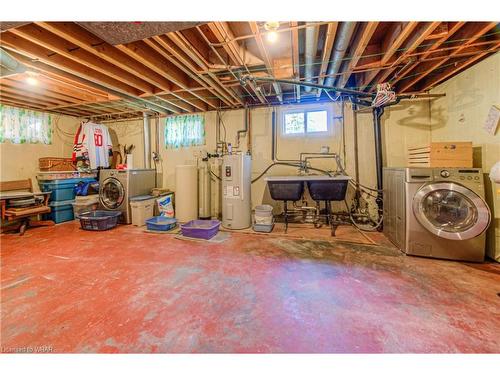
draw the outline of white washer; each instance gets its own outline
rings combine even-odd
[[[120,223],[131,224],[131,215],[130,198],[135,196],[150,194],[152,189],[155,188],[155,169],[138,169],[126,170],[104,169],[100,171],[99,205],[101,209],[113,211],[121,211]]]
[[[384,173],[384,233],[406,254],[446,259],[483,262],[485,253],[485,232],[490,223],[491,213],[484,199],[483,175],[481,169],[475,168],[385,168]]]

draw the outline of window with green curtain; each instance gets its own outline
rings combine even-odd
[[[164,135],[166,148],[174,148],[194,146],[205,145],[205,121],[204,116],[200,115],[181,115],[183,116],[167,117],[165,123],[165,131]]]
[[[47,144],[52,144],[52,121],[50,114],[26,109],[2,105],[0,103],[0,143],[7,141],[17,144],[32,144],[36,143]]]

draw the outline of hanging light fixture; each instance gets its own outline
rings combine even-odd
[[[281,22],[275,21],[267,21],[269,22],[265,22],[264,27],[267,32],[266,35],[267,40],[271,43],[275,43],[278,39],[278,35],[277,31],[279,27],[280,23]]]

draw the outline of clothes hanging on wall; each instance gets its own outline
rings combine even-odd
[[[108,128],[105,125],[88,122],[82,122],[76,132],[74,142],[72,157],[73,161],[82,160],[88,160],[90,164],[91,169],[96,169],[99,167],[109,168],[109,157],[112,156],[112,143]]]

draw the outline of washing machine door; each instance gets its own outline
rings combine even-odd
[[[490,211],[487,205],[482,198],[469,189],[457,183],[439,182],[426,185],[419,190],[414,197],[412,206],[413,212],[418,222],[430,232],[439,237],[452,240],[467,240],[478,236],[486,230],[490,222]]]
[[[103,206],[107,209],[112,210],[117,208],[123,203],[125,196],[125,190],[121,182],[115,178],[110,177],[103,181],[100,187],[100,200]]]

